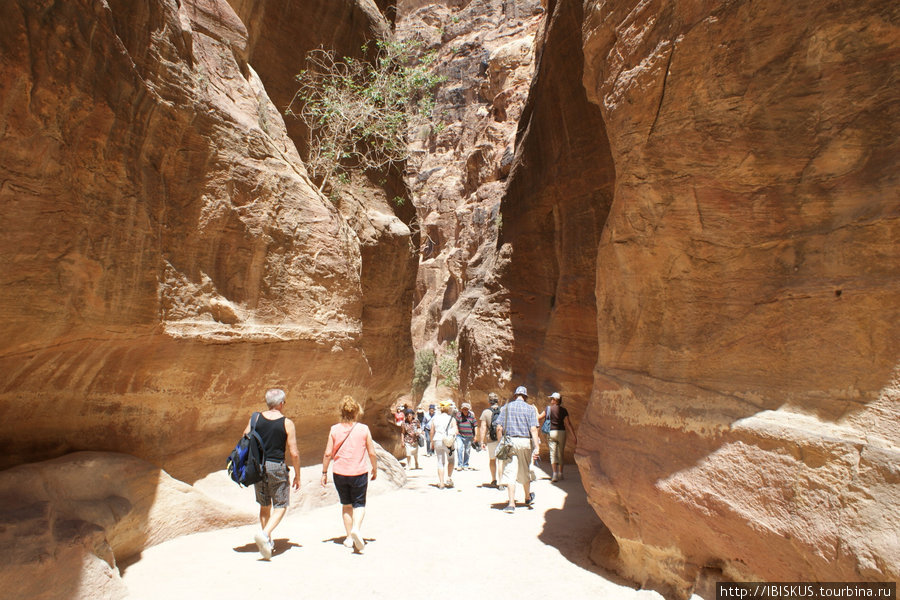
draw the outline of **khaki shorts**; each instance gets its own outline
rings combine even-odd
[[[496,457],[496,450],[499,444],[499,441],[492,441],[486,443],[488,451],[488,455],[490,460],[494,460]]]
[[[510,460],[505,463],[502,476],[504,481],[508,486],[513,480],[515,474],[515,480],[522,484],[532,481],[535,479],[531,469],[532,445],[530,438],[512,438],[513,449],[514,453]]]

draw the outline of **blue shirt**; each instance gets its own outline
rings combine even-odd
[[[438,415],[437,411],[434,415],[429,414],[429,412],[424,412],[424,418],[422,422],[423,428],[425,431],[429,431],[430,425],[433,418]]]
[[[531,437],[531,428],[538,426],[536,409],[524,401],[520,396],[505,405],[501,410],[497,424],[502,427],[504,435],[508,435],[512,437]]]

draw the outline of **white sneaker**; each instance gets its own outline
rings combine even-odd
[[[362,552],[365,547],[365,543],[359,532],[355,530],[351,530],[350,536],[352,540],[353,545],[357,552]]]
[[[348,548],[353,548],[354,543],[352,537],[349,535],[347,535],[344,540],[343,545]]]
[[[254,539],[260,553],[265,560],[269,560],[272,555],[273,545],[264,531],[261,529],[256,532]]]

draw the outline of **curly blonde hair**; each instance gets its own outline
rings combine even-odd
[[[363,411],[362,406],[352,397],[346,394],[340,402],[339,406],[342,420],[349,421],[356,421],[362,415]]]

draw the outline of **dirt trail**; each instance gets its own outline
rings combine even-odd
[[[473,453],[472,464],[479,470],[454,472],[455,489],[437,489],[434,457],[421,460],[422,470],[410,470],[408,487],[369,497],[363,535],[368,545],[360,555],[342,546],[344,534],[338,505],[289,514],[275,532],[276,550],[271,562],[262,561],[252,540],[254,528],[244,527],[190,535],[150,548],[122,574],[133,599],[186,598],[246,599],[283,596],[309,598],[395,598],[405,593],[438,599],[456,598],[467,593],[485,594],[499,590],[498,598],[662,598],[655,592],[635,590],[600,572],[588,559],[589,542],[602,525],[588,505],[574,466],[568,467],[567,479],[554,485],[543,472],[533,486],[537,498],[534,509],[525,508],[519,487],[515,515],[502,512],[507,492],[481,486],[489,477],[486,452]],[[308,479],[303,485],[320,485]]]

